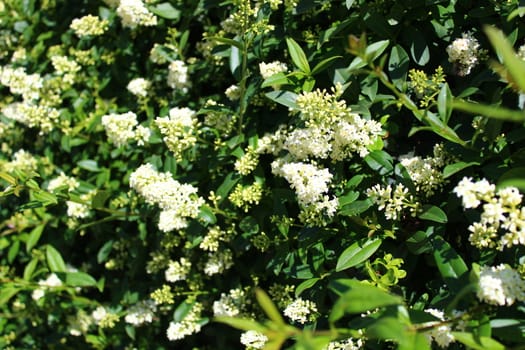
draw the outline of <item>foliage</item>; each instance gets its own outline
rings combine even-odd
[[[427,349],[439,347],[486,349],[520,348],[524,346],[524,280],[525,210],[522,205],[524,158],[525,29],[521,19],[525,11],[518,0],[445,1],[209,0],[4,0],[0,2],[0,189],[0,347],[8,349],[73,348],[116,349],[345,349],[370,348]]]

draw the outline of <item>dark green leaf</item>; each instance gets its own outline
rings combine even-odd
[[[30,252],[33,247],[37,244],[40,238],[45,227],[45,223],[40,225],[36,226],[30,233],[27,239],[26,244],[26,252]]]
[[[286,41],[291,58],[294,63],[299,70],[308,75],[311,73],[310,68],[307,57],[302,49],[299,45],[294,39],[290,38],[286,38]]]
[[[357,280],[345,280],[343,284],[347,289],[340,297],[335,304],[329,317],[330,322],[334,322],[341,318],[345,313],[349,313],[353,314],[360,313],[380,307],[391,305],[399,305],[403,304],[403,299],[396,295],[391,294],[377,287]]]
[[[112,194],[108,191],[102,190],[98,190],[92,200],[91,204],[93,209],[102,208],[103,208],[105,203],[109,198]]]
[[[287,77],[285,73],[281,72],[271,76],[264,80],[264,81],[261,86],[262,88],[267,87],[272,86],[270,87],[276,86],[285,85],[289,83],[288,77]]]
[[[97,285],[97,281],[93,277],[86,273],[82,272],[60,272],[56,275],[62,280],[63,280],[66,285],[74,287],[89,287]]]
[[[525,192],[525,167],[517,167],[512,169],[511,169],[506,172],[502,175],[500,177],[497,182],[497,187],[500,188],[511,186],[515,187]]]
[[[438,113],[441,120],[447,125],[452,112],[453,106],[453,96],[447,83],[445,83],[442,87],[438,95],[437,105],[438,109]]]
[[[369,153],[364,159],[367,164],[374,170],[378,172],[381,175],[387,175],[392,174],[393,170],[394,170],[393,161],[392,157],[388,153],[384,151],[378,150],[380,151],[374,151]]]
[[[390,77],[395,86],[401,91],[405,91],[405,85],[409,67],[409,58],[407,53],[401,45],[397,45],[392,48],[388,64],[388,70],[390,74]]]
[[[451,164],[450,164],[445,167],[443,171],[443,177],[446,179],[455,174],[466,168],[476,165],[477,165],[481,164],[478,162],[459,162]]]
[[[413,59],[418,65],[423,66],[429,62],[430,58],[430,54],[429,49],[424,36],[420,31],[414,28],[410,33],[412,37],[412,41],[410,45],[410,52]]]
[[[295,101],[296,101],[298,95],[295,93],[288,91],[272,91],[267,93],[266,92],[266,96],[272,100],[287,107],[294,109],[297,109],[297,105]]]
[[[332,62],[340,58],[342,58],[342,56],[333,56],[323,60],[317,64],[315,66],[312,71],[312,75],[318,74],[328,68]]]
[[[213,212],[212,208],[206,205],[202,205],[200,208],[199,214],[198,218],[209,224],[214,224],[217,222],[217,218]]]
[[[46,248],[46,258],[49,269],[53,272],[66,272],[67,268],[65,263],[60,253],[51,245],[47,245]]]
[[[101,247],[97,254],[97,263],[101,264],[102,263],[106,261],[112,249],[114,241],[113,240],[109,240]]]
[[[17,288],[9,285],[5,285],[1,287],[0,292],[0,305],[7,305],[8,301],[20,291],[21,290]]]
[[[351,203],[344,206],[338,213],[343,216],[350,216],[350,217],[359,215],[368,209],[373,205],[373,202],[369,199],[365,199],[367,200],[363,200],[355,201]]]
[[[441,236],[435,235],[430,240],[434,251],[433,255],[437,266],[442,276],[449,287],[457,292],[462,287],[455,284],[459,278],[465,276],[468,271],[467,265],[455,250]]]
[[[350,247],[346,248],[343,252],[339,257],[337,262],[336,269],[337,272],[353,267],[363,262],[375,253],[380,246],[382,242],[380,239],[366,239],[363,243],[363,241],[353,243]]]
[[[299,284],[295,289],[295,296],[298,297],[302,294],[302,292],[308,289],[313,287],[320,279],[321,278],[313,278],[306,280]]]
[[[375,42],[367,46],[366,50],[365,51],[365,58],[367,62],[371,62],[375,60],[377,58],[387,49],[389,44],[389,40],[380,40],[382,41]]]
[[[421,212],[418,214],[418,218],[425,220],[432,221],[440,223],[446,223],[448,220],[446,213],[441,209],[439,207],[431,205],[424,205]]]

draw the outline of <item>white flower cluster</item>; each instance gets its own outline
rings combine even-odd
[[[21,171],[27,174],[37,171],[38,162],[36,158],[30,153],[22,149],[20,149],[13,154],[13,159],[9,162],[3,164],[3,169],[7,172],[11,172],[15,170]]]
[[[60,187],[67,187],[68,192],[74,191],[74,190],[78,188],[80,184],[79,183],[75,178],[67,176],[62,171],[59,176],[49,181],[47,188],[48,191],[52,192],[56,189]]]
[[[384,210],[385,218],[389,220],[397,220],[401,219],[403,211],[408,210],[412,216],[415,216],[420,207],[419,203],[416,199],[403,184],[398,184],[392,189],[392,185],[382,186],[378,184],[367,190],[367,194],[374,202],[378,207],[379,210]]]
[[[119,114],[112,113],[107,115],[102,116],[101,122],[105,129],[109,139],[115,146],[120,147],[126,145],[132,140],[137,141],[137,145],[142,145],[149,140],[151,134],[151,130],[145,126],[138,125],[137,116],[135,113],[130,111],[130,112]]]
[[[145,199],[148,204],[157,205],[162,209],[159,221],[159,229],[164,232],[185,228],[188,224],[188,218],[197,218],[201,205],[204,204],[204,200],[196,194],[198,189],[188,184],[182,184],[172,178],[172,176],[170,172],[162,173],[157,171],[150,163],[141,166],[130,175],[130,187],[139,193]]]
[[[157,23],[157,17],[147,9],[144,3],[140,0],[120,0],[119,4],[116,11],[118,15],[121,19],[123,26],[133,29],[139,26],[155,26]]]
[[[346,105],[345,101],[337,101],[342,92],[342,87],[339,83],[333,90],[333,94],[318,89],[312,92],[304,92],[296,98],[297,109],[300,113],[300,117],[305,124],[305,128],[295,130],[287,135],[284,141],[284,149],[288,150],[293,157],[300,160],[310,159],[311,157],[324,159],[329,158],[336,161],[340,161],[350,158],[355,154],[364,157],[369,153],[369,149],[380,137],[382,133],[381,124],[375,121],[365,119],[354,113]]]
[[[167,338],[172,341],[182,339],[187,336],[199,332],[201,328],[201,324],[199,322],[203,308],[202,304],[198,303],[195,303],[189,313],[185,316],[183,320],[179,322],[170,322],[169,326],[167,330]]]
[[[261,333],[253,330],[251,330],[241,333],[240,342],[247,348],[245,349],[250,350],[263,349],[267,341],[269,340],[268,337]]]
[[[185,94],[191,86],[191,83],[189,79],[188,68],[184,62],[180,60],[176,60],[171,62],[168,68],[167,85],[174,89],[180,90]]]
[[[286,64],[279,61],[274,61],[270,63],[267,63],[263,62],[259,63],[259,71],[263,79],[267,79],[272,76],[279,73],[286,73],[288,69],[287,65]]]
[[[227,270],[233,266],[233,255],[231,251],[226,249],[215,252],[210,252],[208,255],[208,259],[204,267],[204,273],[209,276],[216,275],[214,274],[219,274]]]
[[[76,315],[67,317],[68,324],[69,328],[69,334],[73,336],[80,336],[88,332],[89,328],[93,323],[93,318],[83,310],[78,310]]]
[[[91,213],[91,207],[90,203],[92,199],[96,193],[96,189],[87,193],[80,195],[80,200],[84,203],[80,203],[72,201],[66,201],[67,209],[67,215],[71,218],[80,219],[88,217]]]
[[[135,326],[139,326],[147,323],[151,323],[155,317],[155,313],[157,310],[157,306],[153,300],[144,300],[137,303],[131,307],[126,311],[125,322],[131,324]]]
[[[134,79],[129,82],[127,86],[127,90],[137,97],[141,97],[143,98],[147,96],[149,88],[151,87],[151,82],[148,80],[139,77]]]
[[[12,68],[11,66],[6,66],[1,68],[0,73],[0,83],[5,86],[9,87],[11,93],[21,95],[25,101],[29,101],[38,100],[40,97],[40,91],[43,86],[43,78],[38,74],[27,74],[24,68],[20,67],[16,68]]]
[[[435,326],[430,330],[424,333],[429,342],[435,341],[439,347],[443,348],[447,348],[451,343],[455,341],[450,325],[446,324],[440,324],[440,321],[445,321],[445,316],[443,311],[436,309],[426,309],[425,311],[440,320],[435,322],[430,322],[426,325],[431,326]]]
[[[399,157],[400,163],[404,166],[413,182],[418,193],[428,197],[432,195],[443,185],[445,180],[440,169],[446,165],[446,160],[442,151],[442,144],[439,144],[434,147],[434,156],[430,157],[415,156],[412,154],[403,155]]]
[[[525,245],[525,207],[521,207],[522,197],[517,188],[513,187],[507,187],[496,191],[495,185],[491,184],[485,179],[475,182],[470,178],[464,177],[453,190],[462,200],[464,208],[477,208],[484,202],[482,207],[483,211],[479,222],[474,223],[467,228],[471,233],[469,237],[470,243],[478,248],[496,248],[501,250],[505,247],[511,247],[517,245]],[[504,231],[503,235],[498,235],[500,229]]]
[[[170,282],[174,282],[178,281],[185,280],[191,269],[191,262],[186,258],[182,257],[177,261],[170,261],[167,269],[165,272],[165,277],[166,281]]]
[[[218,251],[219,247],[219,243],[222,241],[229,241],[228,233],[232,232],[227,232],[223,230],[218,226],[214,226],[209,228],[208,232],[199,245],[199,249],[200,248],[206,251],[214,252]]]
[[[56,108],[25,102],[16,102],[9,104],[2,109],[2,113],[9,119],[14,120],[31,128],[36,127],[40,129],[40,134],[46,133],[50,132],[58,121],[60,116],[60,112]]]
[[[302,299],[303,298],[298,298],[295,300],[286,307],[283,313],[291,320],[303,324],[307,322],[311,322],[315,320],[317,316],[317,307],[315,303],[311,301]]]
[[[81,38],[87,36],[98,36],[103,34],[108,28],[108,24],[109,24],[107,20],[102,20],[97,16],[87,15],[80,18],[76,18],[71,22],[70,27],[74,31],[77,36]]]
[[[46,289],[55,287],[59,287],[63,284],[62,282],[55,273],[51,273],[45,280],[41,280],[37,283],[40,287],[32,291],[32,299],[36,301],[37,300],[41,299],[45,294]]]
[[[327,168],[321,169],[311,163],[295,162],[286,163],[283,159],[278,159],[272,163],[272,171],[275,175],[283,177],[289,182],[291,187],[295,192],[298,198],[298,202],[302,209],[302,212],[299,217],[303,223],[322,226],[324,223],[322,216],[326,216],[332,218],[335,214],[339,203],[337,198],[332,198],[327,194],[329,190],[329,185],[332,179],[332,175]]]
[[[449,57],[448,61],[457,64],[458,72],[459,75],[464,76],[470,74],[471,70],[479,63],[479,57],[482,52],[479,43],[476,38],[473,37],[472,33],[468,32],[462,34],[462,37],[454,40],[446,49],[446,51]]]
[[[75,61],[70,59],[66,56],[59,55],[55,55],[51,57],[51,62],[55,70],[56,74],[62,76],[62,81],[67,84],[73,84],[75,80],[77,73],[81,70],[81,66]]]
[[[525,282],[517,271],[506,265],[502,264],[494,267],[486,266],[481,267],[479,278],[479,287],[477,293],[477,297],[482,301],[493,305],[508,306],[514,304],[515,301],[525,301]]]
[[[225,94],[227,98],[231,101],[235,101],[239,99],[241,95],[241,90],[239,86],[235,84],[233,85],[232,85],[225,90]]]
[[[357,339],[350,338],[340,341],[333,341],[328,344],[323,350],[359,350],[364,348],[364,341],[361,339]]]
[[[177,107],[170,109],[168,117],[158,117],[155,119],[155,123],[163,136],[163,140],[166,144],[169,150],[173,152],[175,158],[179,161],[183,159],[183,152],[191,147],[195,144],[197,139],[195,134],[198,126],[198,121],[195,115],[195,111],[185,107],[181,108]]]
[[[227,294],[222,292],[219,300],[214,301],[213,305],[213,309],[214,317],[224,316],[233,317],[237,317],[242,315],[245,311],[246,307],[250,302],[245,291],[239,288],[231,289]]]

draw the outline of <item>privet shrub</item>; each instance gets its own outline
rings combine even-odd
[[[0,132],[1,142],[0,165],[0,347],[7,349],[341,349],[520,348],[524,346],[525,292],[524,268],[525,216],[521,191],[525,190],[524,122],[525,64],[523,8],[517,0],[502,1],[228,0],[0,0]]]

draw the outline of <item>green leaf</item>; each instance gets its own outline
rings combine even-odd
[[[412,41],[410,45],[410,52],[413,59],[418,65],[423,66],[429,62],[430,58],[430,54],[429,49],[424,36],[418,29],[412,28],[413,30],[409,31],[412,37]]]
[[[236,46],[232,46],[231,48],[231,52],[229,58],[229,65],[231,73],[236,77],[236,79],[240,80],[241,76],[241,68],[243,58],[242,57],[242,51],[238,48]]]
[[[266,96],[272,100],[289,108],[296,109],[297,109],[297,105],[295,101],[296,101],[298,95],[295,93],[288,91],[272,91],[267,93],[266,92]]]
[[[108,257],[111,252],[113,245],[114,241],[113,240],[109,240],[101,247],[97,254],[97,263],[100,264],[106,261]]]
[[[27,239],[26,244],[26,252],[30,252],[33,247],[37,244],[40,238],[45,227],[45,223],[40,225],[36,226],[30,233]]]
[[[80,161],[76,164],[81,168],[87,170],[91,172],[96,172],[100,171],[100,167],[99,169],[97,162],[95,160],[87,159],[85,160]]]
[[[507,71],[508,75],[503,77],[522,92],[525,92],[525,63],[515,52],[512,46],[502,31],[491,26],[485,26],[484,30],[495,50],[501,57],[503,62],[502,62]]]
[[[446,223],[448,220],[446,213],[443,210],[436,206],[430,205],[424,205],[421,212],[418,214],[418,218],[425,220],[441,223]]]
[[[33,195],[34,200],[38,201],[38,202],[42,203],[43,206],[54,205],[58,203],[57,197],[53,194],[45,191],[37,191],[39,192],[34,192]]]
[[[390,77],[395,86],[401,91],[405,91],[406,87],[405,85],[409,67],[409,58],[407,53],[402,46],[397,45],[392,48],[388,64],[388,70],[390,74]]]
[[[47,245],[46,248],[46,258],[49,269],[53,272],[66,272],[67,268],[65,263],[60,253],[51,245]]]
[[[4,285],[0,290],[0,305],[7,305],[8,301],[20,291],[21,290],[17,288],[9,285]]]
[[[462,170],[475,165],[479,165],[481,163],[477,162],[459,162],[451,164],[450,164],[446,166],[443,170],[443,177],[446,179],[459,172]]]
[[[180,322],[184,320],[184,319],[189,313],[192,309],[194,305],[194,303],[189,303],[185,301],[180,304],[179,305],[174,312],[173,319],[176,322]]]
[[[20,242],[19,240],[15,240],[11,245],[8,251],[7,258],[8,262],[11,263],[12,263],[18,254],[20,249]]]
[[[153,13],[161,17],[168,19],[176,20],[180,19],[181,11],[173,7],[170,3],[166,2],[165,3],[161,3],[154,6],[149,7],[149,10]]]
[[[66,285],[74,287],[91,287],[97,285],[97,282],[93,277],[86,273],[82,272],[60,272],[56,274]]]
[[[501,175],[497,182],[497,187],[500,188],[508,187],[510,186],[515,187],[525,192],[525,167],[517,167],[512,169],[511,169]]]
[[[17,179],[12,176],[4,172],[0,172],[0,178],[4,180],[9,184],[13,186],[15,186],[17,183]]]
[[[407,325],[403,324],[398,318],[392,317],[383,317],[376,321],[366,329],[366,337],[372,339],[393,340],[399,343],[405,343],[408,341],[407,336],[408,330]],[[417,348],[412,348],[414,350],[419,349]]]
[[[312,71],[312,75],[318,74],[328,68],[332,62],[340,58],[342,58],[342,56],[333,56],[328,58],[327,58],[316,64]]]
[[[24,269],[23,278],[26,281],[30,281],[32,277],[37,265],[39,261],[38,258],[33,258],[25,267]]]
[[[389,44],[389,40],[380,40],[382,41],[375,42],[367,46],[365,50],[365,60],[368,62],[372,62],[382,54],[387,48]]]
[[[350,9],[355,1],[356,0],[346,0],[346,5],[347,9]]]
[[[289,83],[288,77],[287,77],[285,73],[281,72],[274,74],[266,79],[265,79],[261,85],[262,88],[272,86],[270,87],[276,86],[285,85]]]
[[[343,280],[342,285],[347,289],[340,297],[335,304],[329,317],[330,322],[334,322],[341,318],[346,313],[356,314],[375,309],[376,308],[391,305],[399,305],[403,304],[403,299],[396,295],[391,294],[377,287],[357,280]]]
[[[356,191],[351,191],[346,194],[345,195],[338,198],[339,206],[341,208],[342,208],[347,205],[350,204],[355,201],[359,197],[360,193]]]
[[[455,250],[441,236],[435,235],[430,239],[434,252],[434,258],[441,275],[452,290],[458,291],[462,287],[455,284],[458,279],[465,276],[467,274],[468,270],[467,266],[463,260]]]
[[[481,115],[490,118],[509,121],[522,123],[521,122],[525,121],[525,111],[517,111],[506,108],[502,106],[496,106],[488,105],[477,103],[469,102],[459,99],[454,99],[452,103],[453,108],[461,111],[476,115]]]
[[[198,218],[209,224],[214,224],[217,222],[217,218],[213,212],[212,208],[207,205],[201,205],[199,213]]]
[[[91,206],[95,209],[99,208],[103,208],[106,201],[110,198],[111,194],[109,191],[101,190],[97,190],[97,191],[91,202]]]
[[[453,108],[453,96],[451,90],[446,82],[442,87],[438,95],[437,104],[439,117],[446,125],[450,118]]]
[[[246,331],[250,330],[254,330],[263,333],[267,330],[265,326],[260,324],[252,319],[240,318],[234,317],[220,316],[212,319],[217,322],[226,324],[234,328]]]
[[[353,243],[350,247],[346,248],[340,256],[339,256],[336,267],[336,272],[339,272],[349,268],[357,265],[363,262],[369,258],[380,246],[383,240],[377,239],[366,239],[363,243],[363,241]]]
[[[267,316],[271,320],[280,326],[284,326],[285,322],[275,305],[267,294],[260,288],[255,289],[256,298],[259,304]]]
[[[299,284],[295,289],[295,296],[298,297],[302,294],[302,292],[314,286],[320,279],[321,278],[312,278],[307,280],[306,280]]]
[[[368,209],[373,205],[373,202],[369,199],[365,199],[367,200],[363,200],[355,201],[351,203],[344,206],[338,213],[339,215],[353,217],[351,216],[356,216],[362,213]]]
[[[393,170],[394,170],[393,161],[392,157],[388,153],[384,151],[379,150],[375,151],[369,153],[364,159],[367,164],[374,170],[379,172],[380,175],[387,175],[392,174]]]
[[[472,349],[479,350],[505,350],[506,347],[497,341],[489,337],[477,336],[471,333],[467,332],[452,332],[452,334],[456,340],[462,343],[468,347]]]
[[[300,70],[309,76],[311,71],[308,60],[303,50],[295,40],[291,38],[286,38],[287,47],[293,62],[296,66]]]
[[[227,45],[236,47],[240,50],[242,51],[244,46],[242,42],[228,38],[220,37],[209,37],[208,40],[211,40],[219,42]]]

